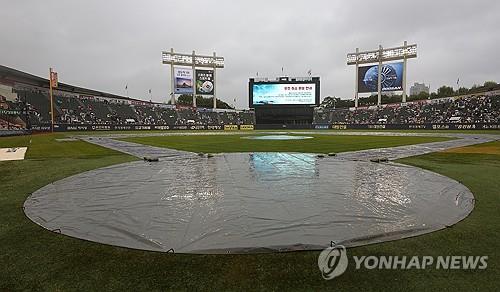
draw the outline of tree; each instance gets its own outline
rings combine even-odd
[[[354,100],[350,99],[342,99],[338,97],[333,96],[328,96],[323,99],[321,106],[328,108],[344,108],[353,107],[354,105]]]
[[[452,87],[443,85],[439,89],[438,87],[437,94],[439,98],[445,97],[449,97],[454,95],[454,91]]]
[[[484,86],[487,91],[492,90],[498,86],[498,84],[494,81],[486,81],[484,84]]]
[[[196,101],[197,107],[204,108],[212,108],[213,106],[213,97],[209,97],[205,98],[202,96],[196,96]],[[192,95],[184,94],[183,94],[178,97],[177,102],[178,105],[192,106],[193,102],[192,99]],[[230,105],[223,101],[219,99],[216,100],[217,104],[217,108],[225,109],[229,109],[234,108],[230,106]]]
[[[421,92],[416,96],[418,101],[419,100],[429,99],[430,96],[429,93],[428,93],[424,91]]]
[[[457,90],[457,94],[460,95],[465,95],[469,93],[469,89],[465,87],[461,87]]]
[[[376,95],[372,95],[368,97],[360,97],[358,100],[358,105],[361,106],[366,106],[375,105],[377,104],[378,96]]]
[[[345,108],[354,107],[355,104],[354,99],[342,99],[338,97],[334,97],[335,101],[335,107],[338,108]]]
[[[193,104],[192,99],[192,95],[185,94],[181,94],[178,98],[176,102],[176,104],[189,106]]]

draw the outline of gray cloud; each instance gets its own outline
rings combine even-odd
[[[26,1],[3,1],[0,13],[4,28],[0,32],[0,64],[12,67],[38,75],[47,76],[48,67],[53,66],[59,73],[61,81],[123,95],[127,83],[130,96],[149,100],[148,88],[152,88],[154,101],[165,101],[169,91],[169,68],[160,63],[161,51],[173,47],[180,52],[196,51],[207,55],[215,51],[226,58],[226,67],[218,72],[218,93],[221,98],[231,103],[235,97],[237,107],[247,107],[247,79],[255,75],[273,77],[280,75],[283,66],[287,75],[303,77],[310,68],[314,75],[321,76],[322,97],[330,94],[351,99],[354,88],[354,68],[346,66],[346,54],[358,47],[363,50],[376,49],[379,43],[386,47],[399,45],[405,40],[419,45],[419,57],[409,61],[408,82],[423,81],[431,84],[432,89],[444,84],[453,85],[459,77],[462,85],[468,86],[488,80],[500,81],[500,59],[496,57],[500,42],[500,1],[371,1],[232,1],[224,0],[190,1],[39,1]]]

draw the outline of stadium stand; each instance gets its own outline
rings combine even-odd
[[[209,109],[178,106],[149,102],[59,83],[58,89],[54,91],[54,123],[60,125],[146,125],[179,126],[192,125],[201,126],[216,125],[220,127],[226,125],[254,124],[254,111],[240,111],[229,109]],[[49,80],[0,65],[0,130],[15,129],[22,128],[47,129],[51,123],[49,94],[47,86]]]
[[[500,124],[500,95],[491,95],[483,94],[481,95],[476,95],[453,97],[429,100],[423,100],[404,103],[389,104],[378,106],[338,109],[326,107],[319,107],[315,109],[314,124],[425,124],[448,123],[475,123]]]
[[[98,128],[108,130],[120,126],[116,129],[147,129],[151,128],[168,129],[189,129],[185,126],[197,127],[195,129],[209,129],[210,125],[214,129],[224,129],[224,125],[255,125],[255,113],[251,110],[216,109],[196,108],[149,102],[82,88],[60,83],[59,89],[54,91],[55,124],[62,130],[67,129],[71,126],[89,126],[87,127],[72,127],[72,131]],[[314,110],[313,125],[305,125],[303,127],[328,128],[332,125],[352,125],[356,126],[377,125],[419,125],[442,124],[452,125],[465,124],[483,124],[477,128],[490,129],[500,129],[500,90],[486,92],[455,97],[440,98],[388,104],[336,109],[335,102],[325,102]],[[0,108],[0,130],[32,129],[45,130],[50,129],[50,101],[47,86],[48,80],[6,67],[0,66]],[[132,125],[140,127],[127,127]]]
[[[143,102],[139,105],[134,105],[130,100],[83,95],[65,94],[58,92],[54,94],[55,118],[55,123],[61,124],[82,125],[98,124],[103,125],[121,125],[125,124],[134,125],[227,125],[254,124],[253,111],[221,110],[205,109],[201,108],[197,109],[186,107],[177,107],[163,104]],[[21,99],[16,101],[9,101],[9,108],[20,107],[25,99],[29,115],[30,125],[50,124],[50,104],[48,93],[41,90],[32,90],[20,89],[16,91]]]

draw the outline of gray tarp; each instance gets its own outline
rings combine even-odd
[[[405,133],[397,132],[375,132],[341,131],[332,132],[324,131],[305,131],[295,132],[256,132],[260,135],[250,134],[246,134],[241,138],[258,138],[262,139],[262,134],[272,138],[279,135],[286,136],[291,134],[296,135],[328,135],[332,136],[339,135],[366,136],[397,136],[406,137],[410,136],[423,137],[443,137],[454,138],[453,140],[438,142],[384,148],[347,152],[341,153],[339,156],[345,159],[354,160],[364,160],[368,161],[372,158],[378,158],[385,157],[391,160],[445,150],[451,148],[460,147],[493,141],[500,139],[500,135],[482,134],[442,133],[409,132]],[[92,143],[139,157],[149,156],[173,156],[190,154],[189,152],[179,151],[171,149],[150,146],[116,140],[117,138],[136,137],[171,136],[175,136],[222,135],[243,135],[239,132],[191,132],[185,133],[168,132],[164,133],[105,134],[99,137],[77,136],[83,140]]]
[[[418,235],[440,229],[453,224],[466,217],[473,210],[474,198],[468,189],[454,180],[425,170],[393,163],[383,164],[368,162],[370,158],[383,157],[394,159],[496,140],[496,135],[423,133],[359,132],[272,132],[272,134],[297,134],[415,136],[447,136],[456,140],[415,145],[341,153],[336,157],[319,158],[313,154],[285,153],[250,153],[220,154],[212,158],[200,157],[193,153],[126,142],[112,139],[130,136],[117,134],[98,137],[79,137],[89,142],[140,157],[149,156],[161,157],[160,162],[152,163],[139,161],[93,170],[69,177],[46,186],[32,194],[25,202],[25,213],[32,220],[45,228],[68,235],[97,242],[139,249],[193,253],[214,253],[276,251],[318,249],[329,245],[331,241],[349,246],[359,245]],[[153,134],[132,134],[136,136],[179,135],[200,135],[197,133],[157,133]]]
[[[81,140],[111,149],[135,156],[141,158],[147,156],[166,157],[187,156],[191,156],[195,155],[194,153],[172,149],[156,147],[134,143],[127,142],[108,138],[104,137],[86,137]]]
[[[182,155],[161,160],[157,164],[139,161],[88,171],[47,185],[30,196],[25,203],[25,213],[30,219],[48,229],[79,238],[114,245],[149,250],[194,253],[215,253],[315,249],[326,247],[333,241],[351,246],[407,237],[440,229],[453,224],[467,216],[473,207],[473,197],[467,188],[452,179],[416,168],[395,164],[382,164],[360,161],[349,161],[333,157],[319,158],[312,154],[284,153],[237,153],[216,155],[212,158]]]

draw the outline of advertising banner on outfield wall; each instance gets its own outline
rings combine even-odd
[[[54,131],[58,132],[75,131],[107,131],[152,130],[162,130],[167,131],[174,130],[186,130],[190,131],[197,130],[241,130],[264,129],[283,129],[283,124],[247,125],[169,125],[103,125],[99,124],[83,125],[59,124],[54,124]],[[444,123],[442,124],[337,124],[293,125],[287,125],[287,129],[334,129],[340,130],[347,129],[369,129],[414,130],[422,129],[429,130],[500,130],[500,124],[488,124],[482,123],[466,124]],[[51,124],[45,124],[43,125],[33,125],[30,131],[37,132],[47,132],[51,130]]]
[[[174,67],[174,75],[175,93],[178,94],[192,94],[193,92],[193,71],[191,68],[181,67]]]
[[[238,125],[224,125],[224,130],[228,131],[229,130],[238,130]]]
[[[83,125],[59,124],[54,124],[54,131],[58,132],[75,131],[125,131],[148,130],[162,130],[166,131],[175,130],[186,130],[190,131],[195,130],[223,130],[225,125],[126,125],[128,124],[120,125],[95,124]],[[46,132],[51,130],[50,124],[45,125],[33,125],[31,130],[34,132]]]
[[[240,125],[240,128],[238,129],[243,130],[254,130],[254,125]]]
[[[381,74],[381,83],[382,91],[398,91],[402,90],[403,68],[403,62],[397,63],[390,63],[382,65]],[[364,66],[358,68],[358,92],[363,93],[378,92],[378,65],[373,65],[371,66]]]
[[[475,123],[469,124],[445,123],[439,124],[331,124],[333,125],[325,124],[318,124],[314,125],[314,129],[332,129],[339,130],[362,129],[376,129],[403,130],[420,130],[418,129],[427,130],[496,130],[500,129],[500,124]]]
[[[215,85],[214,80],[214,71],[212,70],[206,70],[198,69],[195,71],[196,89],[196,94],[203,95],[213,95],[214,93],[214,89]]]

